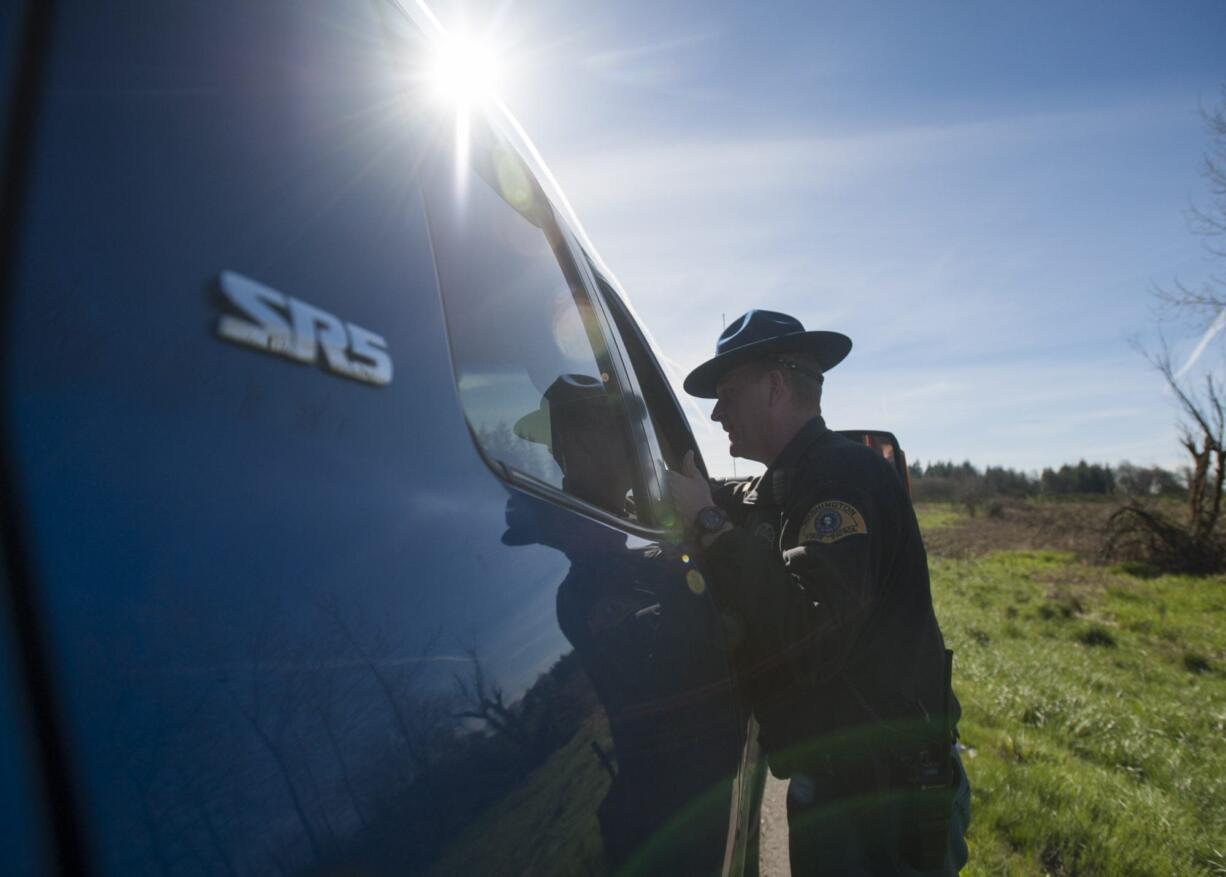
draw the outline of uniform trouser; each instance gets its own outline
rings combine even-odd
[[[808,877],[812,875],[901,875],[905,877],[953,877],[965,864],[968,857],[965,835],[970,819],[970,787],[955,747],[954,758],[957,774],[957,784],[953,799],[945,866],[935,871],[918,871],[905,862],[899,850],[905,813],[889,795],[849,796],[835,777],[824,775],[794,775],[789,784],[787,801],[790,869],[793,877]]]

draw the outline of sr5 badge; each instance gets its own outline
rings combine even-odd
[[[390,383],[393,373],[392,362],[384,338],[351,323],[346,323],[330,313],[282,293],[234,272],[226,271],[219,276],[220,290],[226,302],[242,316],[225,313],[218,322],[217,331],[222,338],[303,363],[315,363],[322,349],[325,366],[334,373],[379,386]]]

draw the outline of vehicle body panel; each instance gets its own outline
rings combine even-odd
[[[8,181],[0,431],[7,519],[0,652],[15,656],[0,683],[0,798],[11,861],[18,872],[45,872],[53,849],[64,872],[135,873],[753,873],[763,762],[731,669],[724,624],[663,493],[665,468],[676,468],[695,440],[646,333],[514,119],[497,105],[467,121],[422,99],[419,78],[436,25],[421,9],[385,0],[95,4],[74,0],[44,7],[45,52],[0,67],[4,100],[24,74],[28,113],[0,105],[20,179]],[[598,467],[579,459],[583,406],[597,398],[610,421]],[[27,20],[15,6],[0,16],[0,44],[17,45]],[[905,478],[905,460],[890,434],[865,432],[856,440],[893,449]],[[596,394],[561,404],[554,392]]]
[[[478,451],[457,390],[423,179],[430,149],[450,131],[405,101],[400,52],[422,36],[388,4],[277,3],[58,5],[6,307],[3,430],[31,588],[38,592],[70,774],[79,790],[85,848],[99,873],[294,873],[343,865],[366,873],[596,871],[616,865],[651,873],[713,873],[725,868],[734,803],[746,721],[732,682],[719,617],[691,564],[654,524],[623,520],[504,469]],[[224,271],[238,274],[382,336],[396,369],[389,384],[371,386],[219,338],[218,321],[231,311],[218,282]],[[610,356],[627,400],[642,399],[628,356],[616,341]],[[659,506],[658,460],[643,460],[644,505]],[[637,420],[638,447],[650,446],[649,423]]]

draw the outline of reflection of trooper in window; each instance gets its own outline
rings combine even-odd
[[[851,348],[850,338],[834,332],[807,332],[795,318],[770,311],[751,311],[729,325],[717,343],[716,355],[687,376],[685,390],[695,396],[718,399],[711,417],[728,431],[732,454],[767,464],[765,475],[712,490],[688,455],[680,472],[669,472],[670,489],[682,519],[696,527],[711,591],[740,628],[737,666],[753,706],[772,772],[791,779],[787,796],[792,874],[954,874],[967,860],[962,834],[969,815],[969,790],[950,739],[959,709],[950,689],[948,658],[931,602],[925,551],[903,482],[880,454],[828,430],[819,411],[823,373],[838,364]]]
[[[515,424],[514,431],[520,438],[546,445],[563,473],[563,490],[598,507],[620,514],[624,513],[632,478],[624,435],[612,404],[602,382],[597,378],[579,374],[566,374],[558,377],[546,390],[539,409],[523,417]]]
[[[612,864],[622,863],[728,770],[714,732],[704,741],[701,728],[718,728],[717,701],[680,691],[692,650],[710,643],[682,603],[687,594],[659,593],[645,586],[624,545],[626,536],[614,527],[575,527],[572,515],[549,504],[517,502],[514,494],[508,506],[507,544],[543,543],[564,551],[572,565],[557,592],[558,624],[573,647],[608,718],[615,760],[601,749],[599,756],[614,780],[597,813],[606,854]],[[634,480],[622,425],[600,379],[567,373],[549,386],[540,409],[520,419],[513,428],[518,437],[547,445],[564,474],[564,491],[603,508],[621,513]],[[655,873],[688,873],[685,860],[672,857],[665,844],[653,843]]]

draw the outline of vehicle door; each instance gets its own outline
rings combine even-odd
[[[653,376],[629,355],[632,325],[617,322],[574,237],[505,133],[473,120],[461,158],[442,149],[433,156],[427,202],[459,396],[474,439],[491,468],[513,488],[507,500],[505,543],[565,557],[569,565],[556,590],[557,625],[573,648],[568,657],[589,681],[596,699],[573,744],[608,775],[595,792],[603,864],[657,873],[711,873],[731,866],[739,759],[743,750],[744,720],[732,681],[722,626],[703,579],[689,557],[661,488],[664,459],[643,384]],[[470,838],[464,861],[471,863],[484,842]],[[508,806],[503,818],[514,824],[523,812]]]
[[[130,3],[115,7],[57,2],[35,68],[18,199],[6,203],[2,423],[8,563],[29,611],[16,617],[41,672],[43,776],[58,772],[54,842],[65,860],[108,874],[384,873],[711,873],[732,867],[727,838],[743,734],[718,618],[702,581],[670,536],[642,395],[571,234],[504,133],[474,117],[463,140],[455,115],[424,103],[414,88],[428,59],[429,37],[392,2]]]

